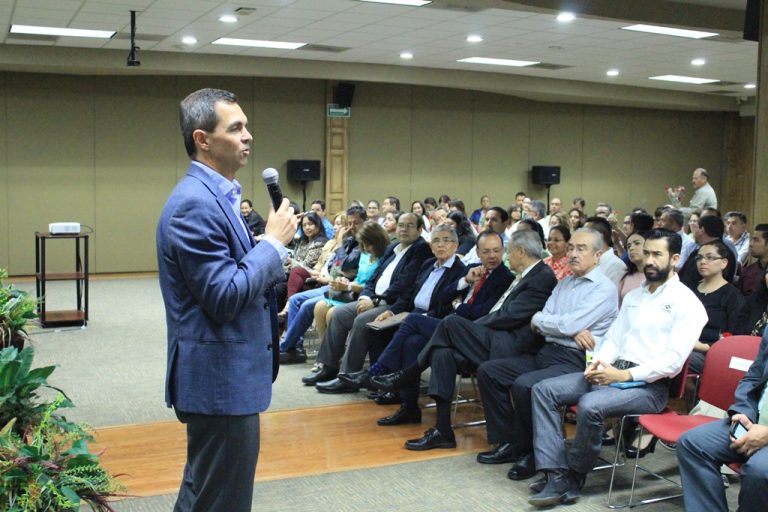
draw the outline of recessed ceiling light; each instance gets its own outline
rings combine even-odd
[[[413,59],[414,56],[413,53],[406,51],[404,51],[399,54],[400,58],[403,59],[408,60]]]
[[[746,84],[744,86],[745,89],[754,89],[756,88],[756,84],[750,83]]]
[[[193,36],[186,36],[182,37],[182,43],[188,45],[193,45],[197,43],[197,39]]]
[[[691,61],[691,63],[692,65],[697,66],[702,66],[706,64],[706,60],[702,58],[696,58]]]
[[[221,16],[217,19],[221,22],[226,23],[235,23],[238,21],[238,17],[234,15],[230,14],[225,14]]]
[[[569,12],[562,12],[555,18],[560,22],[565,23],[573,21],[575,19],[575,15],[573,13]]]
[[[534,65],[541,63],[538,61],[527,61],[507,59],[476,57],[461,59],[456,61],[459,62],[481,64],[505,66],[521,67]]]
[[[432,0],[359,0],[365,2],[380,3],[401,5],[419,7],[432,3]]]
[[[660,76],[649,77],[649,79],[655,80],[675,82],[681,83],[698,84],[707,84],[712,83],[720,81],[716,79],[701,78],[684,76],[676,75],[662,75]]]
[[[700,39],[719,35],[718,33],[699,31],[674,28],[670,27],[650,25],[640,24],[622,27],[620,29],[663,35]]]
[[[114,31],[94,30],[52,27],[21,25],[11,25],[10,29],[10,33],[59,36],[74,37],[101,38],[106,39],[111,38],[116,32]]]
[[[284,42],[244,39],[230,38],[219,38],[210,44],[240,46],[251,47],[295,50],[305,45],[308,43]]]
[[[608,76],[614,77],[619,75],[620,74],[619,70],[615,69],[611,69],[607,71],[606,74]]]
[[[483,41],[483,39],[480,35],[476,35],[472,34],[474,35],[469,35],[466,37],[466,41],[472,43],[478,43]]]

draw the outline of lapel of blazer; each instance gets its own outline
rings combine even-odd
[[[225,215],[237,237],[244,251],[247,252],[253,247],[253,242],[251,238],[246,238],[246,234],[240,220],[235,214],[228,199],[224,196],[206,173],[194,165],[190,165],[187,172],[187,175],[198,179],[205,185],[215,198],[219,206]]]
[[[534,278],[536,274],[538,274],[540,270],[540,265],[544,265],[542,261],[537,262],[531,269],[518,283],[515,287],[510,293],[504,301],[504,306],[508,301],[512,300],[523,290],[525,285],[527,286],[528,281]]]

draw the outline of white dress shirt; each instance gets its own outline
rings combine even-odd
[[[625,263],[613,253],[612,248],[608,248],[600,257],[598,268],[612,281],[617,288],[620,281],[626,272],[627,268]]]

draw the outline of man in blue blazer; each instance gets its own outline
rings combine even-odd
[[[186,149],[192,161],[185,176],[176,186],[163,209],[157,228],[157,249],[160,284],[165,305],[168,343],[166,386],[166,401],[187,429],[187,462],[174,511],[250,511],[259,443],[259,414],[270,404],[273,373],[272,331],[276,326],[270,288],[284,277],[282,263],[286,256],[284,245],[292,239],[297,225],[287,200],[268,218],[264,240],[256,246],[240,210],[241,188],[234,175],[247,162],[252,138],[246,127],[247,119],[232,92],[205,88],[189,95],[181,104],[180,121]]]
[[[686,511],[729,511],[720,470],[722,463],[741,463],[741,487],[738,499],[738,510],[746,512],[765,510],[768,502],[768,381],[768,333],[762,339],[757,357],[736,389],[734,403],[729,409],[727,419],[706,424],[693,429],[682,435],[677,445],[677,452],[683,489],[683,495]],[[741,423],[747,431],[744,435],[735,440],[729,433],[732,424]]]

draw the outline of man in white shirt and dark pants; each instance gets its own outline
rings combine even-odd
[[[575,501],[588,472],[592,469],[600,453],[605,418],[634,414],[657,413],[665,407],[668,399],[668,380],[680,372],[707,320],[706,310],[689,288],[680,283],[674,271],[682,247],[679,234],[664,229],[649,231],[644,246],[644,272],[647,283],[626,295],[617,318],[603,339],[595,340],[588,330],[576,335],[576,341],[587,350],[594,350],[594,356],[585,371],[548,379],[535,385],[532,392],[534,429],[534,449],[537,469],[545,471],[546,479],[531,483],[532,495],[529,500],[532,505],[542,507]],[[561,407],[578,404],[576,435],[568,454],[561,432]],[[644,382],[638,386],[623,389],[614,385],[629,382]]]

